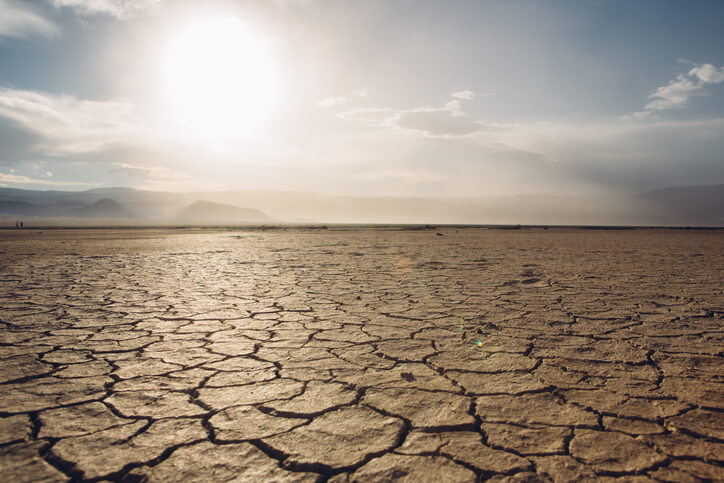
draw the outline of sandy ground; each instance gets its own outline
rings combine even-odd
[[[446,228],[435,230],[48,230],[0,231],[0,469],[6,481],[120,480],[135,481],[389,481],[572,481],[621,478],[626,481],[677,481],[724,480],[724,231],[646,230],[619,231],[544,229],[504,230]]]

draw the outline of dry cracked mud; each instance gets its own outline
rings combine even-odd
[[[2,231],[0,235],[0,467],[5,481],[411,481],[724,481],[724,230],[445,229],[339,228],[328,229],[90,230]]]

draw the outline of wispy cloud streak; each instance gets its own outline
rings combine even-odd
[[[101,14],[110,15],[122,19],[132,17],[143,11],[156,7],[160,2],[160,0],[52,0],[53,5],[57,7],[69,7],[74,9],[80,13],[88,15],[93,14]]]
[[[649,96],[650,101],[644,107],[643,111],[633,113],[629,117],[637,119],[644,119],[652,117],[656,112],[674,109],[683,109],[688,105],[691,97],[708,95],[706,89],[707,85],[724,82],[724,67],[717,67],[712,64],[702,64],[696,66],[685,73],[678,74],[674,80],[670,81],[667,85],[661,86],[652,91]]]
[[[92,152],[107,146],[132,142],[136,144],[146,138],[143,123],[135,113],[132,105],[121,102],[107,102],[80,100],[70,96],[57,96],[42,92],[4,88],[0,88],[0,116],[18,123],[28,130],[39,135],[43,143],[40,147],[50,154],[62,154]]]
[[[59,30],[56,25],[27,6],[11,0],[0,0],[0,39],[5,38],[24,38],[32,35],[51,36],[58,34]]]

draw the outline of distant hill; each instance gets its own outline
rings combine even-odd
[[[73,210],[72,215],[80,217],[107,218],[133,218],[135,217],[134,213],[124,207],[115,200],[108,198],[104,198],[86,206]]]
[[[10,200],[6,201],[4,200],[0,200],[0,214],[10,216],[36,216],[41,214],[44,212],[43,208],[35,204],[24,201]]]
[[[724,226],[724,185],[673,187],[636,195],[598,196],[490,196],[473,198],[371,197],[336,195],[289,191],[263,190],[248,190],[182,193],[138,190],[126,188],[104,188],[81,191],[42,191],[0,188],[0,216],[6,226],[20,216],[58,219],[58,223],[70,223],[62,218],[97,219],[92,223],[102,223],[101,218],[130,219],[139,224],[226,224],[313,223],[328,223],[497,224],[689,226]]]
[[[276,221],[259,210],[239,207],[232,205],[211,202],[203,200],[199,200],[180,210],[177,214],[175,218],[180,221],[197,224],[224,223],[271,223]]]

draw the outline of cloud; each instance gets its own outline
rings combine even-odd
[[[120,175],[144,182],[142,186],[163,189],[191,189],[195,185],[224,187],[224,183],[206,182],[208,167],[232,159],[238,163],[258,158],[264,154],[265,138],[253,143],[240,138],[218,146],[196,136],[194,131],[178,125],[163,112],[142,111],[132,104],[121,101],[93,101],[36,91],[0,88],[0,165],[0,170],[30,157],[42,159],[54,174],[53,179],[63,179],[68,171],[76,171],[68,166],[84,163],[88,165],[88,176],[98,175],[107,182],[117,182]],[[3,142],[8,139],[18,139],[17,145],[8,152]],[[39,177],[47,168],[43,168],[32,176]],[[228,180],[222,173],[217,180]],[[17,183],[30,182],[20,178]],[[112,178],[105,178],[109,173],[113,173]]]
[[[418,133],[431,137],[448,137],[463,136],[484,130],[486,126],[483,122],[476,120],[462,112],[458,100],[451,100],[441,108],[431,107],[421,107],[410,109],[372,108],[360,108],[352,109],[339,113],[338,117],[345,120],[364,123],[370,126],[392,128]]]
[[[698,95],[702,95],[702,88],[704,83],[695,81],[686,74],[679,74],[675,80],[671,81],[668,85],[659,87],[648,96],[653,100],[643,108],[648,111],[657,111],[669,109],[679,109],[685,107],[688,103],[690,97]]]
[[[689,75],[696,76],[701,82],[713,84],[724,82],[724,67],[718,68],[711,64],[704,64],[694,68],[689,71]]]
[[[638,111],[622,116],[622,119],[627,120],[639,120],[639,121],[655,119],[659,119],[660,118],[651,111]]]
[[[121,173],[129,177],[148,178],[152,178],[158,181],[161,180],[165,181],[177,179],[181,174],[165,166],[144,166],[121,162],[111,162],[111,171],[115,173]]]
[[[321,100],[317,102],[317,106],[324,108],[330,108],[342,105],[346,103],[347,98],[342,96],[338,96],[336,97],[328,97]]]
[[[92,152],[109,146],[130,143],[134,144],[143,143],[150,134],[147,128],[135,113],[132,105],[121,102],[107,102],[80,100],[70,96],[58,96],[40,92],[5,88],[0,88],[0,116],[13,121],[39,137],[37,147],[46,153],[56,155]]]
[[[711,64],[701,64],[694,67],[687,72],[679,74],[665,86],[661,86],[652,91],[648,97],[653,100],[646,104],[643,111],[636,112],[623,117],[627,119],[655,119],[654,112],[673,109],[681,109],[687,106],[691,97],[708,95],[705,89],[706,85],[724,82],[724,67],[718,68]]]
[[[311,6],[316,6],[319,0],[273,0],[273,3],[278,7],[282,9],[287,9],[291,7],[300,7],[307,8]]]
[[[456,112],[457,113],[462,114],[460,101],[458,100],[450,100],[452,101],[448,101],[445,105],[445,109],[446,108],[452,112]]]
[[[51,185],[54,186],[96,186],[96,184],[77,182],[71,182],[42,179],[34,179],[24,175],[0,173],[0,186],[4,186],[22,184]],[[52,176],[52,174],[45,173],[48,176]]]
[[[394,125],[401,128],[421,132],[429,136],[461,136],[477,132],[483,130],[483,124],[461,113],[456,110],[446,107],[441,109],[429,108],[424,108],[407,111],[400,111],[392,120]]]
[[[354,108],[338,113],[337,117],[344,120],[358,122],[373,126],[382,126],[393,116],[396,111],[388,108]]]
[[[18,185],[34,183],[62,186],[85,185],[81,183],[62,182],[71,173],[102,180],[99,184],[133,182],[134,186],[152,189],[191,189],[229,187],[208,178],[207,171],[217,160],[233,158],[237,162],[253,157],[247,152],[255,148],[256,144],[242,143],[242,149],[235,145],[216,150],[184,128],[177,126],[162,114],[154,115],[138,109],[132,103],[117,101],[93,101],[35,91],[0,88],[0,143],[5,133],[20,140],[10,154],[0,149],[0,169],[6,172],[9,167],[31,157],[42,160],[43,165],[34,166],[31,177],[3,177],[2,182]],[[217,180],[228,180],[222,173]],[[87,166],[79,170],[71,166]]]
[[[458,99],[468,100],[472,100],[475,96],[475,93],[469,90],[465,90],[463,91],[455,92],[451,94],[451,97]]]
[[[12,0],[0,0],[0,38],[24,38],[32,35],[49,36],[56,35],[59,31],[55,24],[31,10],[25,5],[21,5]]]
[[[85,15],[102,14],[110,15],[119,18],[129,18],[143,11],[156,7],[160,2],[160,0],[52,0],[53,5],[57,7],[70,7]]]
[[[123,162],[111,162],[109,168],[114,180],[122,179],[131,181],[133,185],[140,189],[161,190],[159,191],[178,190],[194,191],[205,190],[220,190],[228,187],[221,183],[214,182],[204,178],[203,174],[197,173],[190,173],[164,166],[137,165]]]
[[[612,119],[603,119],[579,124],[553,123],[549,125],[537,125],[525,124],[517,128],[493,131],[494,139],[505,145],[543,155],[548,164],[560,166],[561,186],[569,182],[583,182],[590,186],[606,187],[614,190],[642,192],[651,189],[674,186],[721,183],[724,179],[724,168],[720,154],[724,148],[724,119],[666,121],[656,120],[646,123],[622,123]]]

